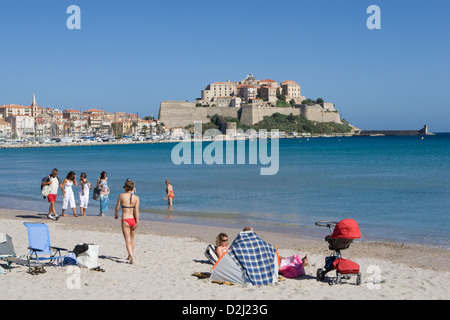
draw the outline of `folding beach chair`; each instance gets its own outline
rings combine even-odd
[[[43,223],[29,223],[25,222],[24,225],[27,227],[28,231],[29,247],[30,251],[29,255],[30,259],[36,259],[39,265],[41,264],[40,260],[50,260],[51,263],[55,263],[59,266],[63,266],[63,261],[65,256],[61,256],[61,251],[68,251],[67,249],[56,247],[52,247],[50,241],[50,237],[49,230],[47,225]],[[43,257],[43,255],[48,255],[48,257]]]
[[[12,262],[16,261],[18,259],[15,253],[15,252],[11,237],[5,233],[0,233],[0,260],[5,261],[7,262],[8,270],[11,271],[10,267]]]

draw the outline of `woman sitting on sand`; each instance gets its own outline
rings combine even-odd
[[[222,255],[223,255],[227,252],[229,248],[228,239],[228,235],[225,233],[221,233],[217,236],[216,241],[216,253],[218,258],[220,259]]]
[[[126,243],[126,247],[128,254],[127,259],[131,265],[134,259],[133,254],[135,244],[134,240],[136,231],[139,223],[139,197],[132,194],[134,189],[135,185],[133,181],[126,181],[124,187],[125,193],[120,194],[118,198],[117,204],[115,210],[115,219],[118,219],[118,212],[122,207],[122,215],[121,224],[124,237]]]

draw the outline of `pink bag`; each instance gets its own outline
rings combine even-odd
[[[304,268],[303,265],[301,258],[299,254],[297,254],[297,255],[286,258],[283,259],[280,264],[280,272],[284,277],[289,278],[294,278],[299,277],[305,274]]]

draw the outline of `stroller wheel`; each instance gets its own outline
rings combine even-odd
[[[339,273],[338,272],[335,280],[335,284],[342,284],[342,275]]]
[[[316,273],[316,280],[318,281],[322,281],[324,280],[324,276],[323,269],[321,268],[319,268]]]
[[[358,272],[356,279],[356,285],[360,285],[361,283],[361,272]]]

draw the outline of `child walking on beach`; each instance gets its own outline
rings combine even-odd
[[[80,206],[80,216],[86,216],[86,212],[89,200],[89,192],[91,188],[92,190],[92,185],[90,181],[87,179],[87,175],[83,172],[80,176],[80,186],[78,196],[79,194]]]

